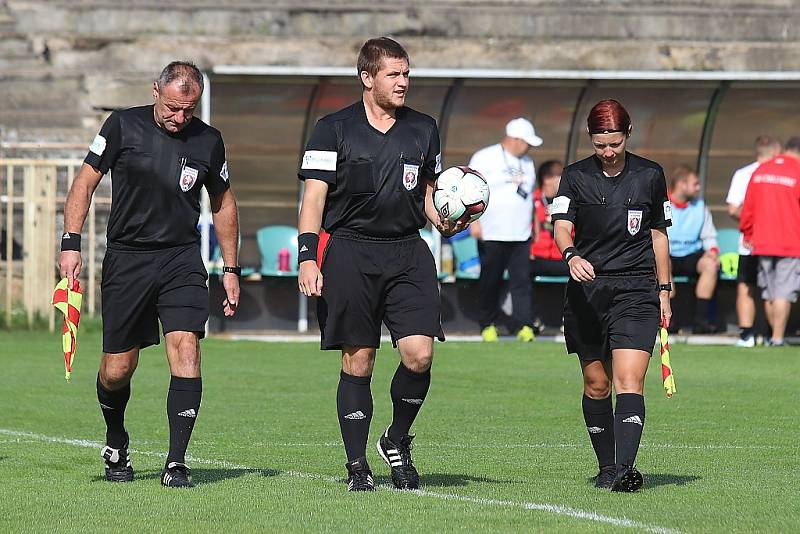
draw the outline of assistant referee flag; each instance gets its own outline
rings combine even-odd
[[[661,327],[659,331],[659,334],[661,346],[661,363],[663,384],[667,398],[671,398],[676,390],[675,381],[671,366],[669,348],[668,335],[667,328]]]
[[[71,376],[73,360],[76,352],[78,327],[80,318],[80,310],[82,302],[82,292],[78,279],[74,280],[72,288],[68,288],[68,278],[63,278],[56,286],[53,296],[53,306],[64,315],[62,333],[62,343],[64,355],[65,369],[65,379],[69,381]]]

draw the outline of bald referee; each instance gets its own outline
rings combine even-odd
[[[465,227],[440,222],[432,201],[433,184],[442,167],[438,129],[435,120],[404,105],[409,85],[409,56],[400,44],[386,37],[368,40],[358,53],[357,70],[363,89],[362,100],[318,121],[308,143],[298,175],[306,184],[299,220],[299,288],[304,295],[317,297],[322,350],[341,350],[342,364],[337,396],[337,411],[346,454],[349,491],[374,491],[374,481],[365,454],[373,408],[370,384],[376,351],[380,344],[381,321],[387,326],[401,359],[390,385],[394,418],[377,443],[378,454],[390,466],[392,482],[399,489],[416,489],[420,479],[412,460],[410,428],[425,400],[431,380],[433,338],[444,339],[440,317],[440,303],[436,269],[431,252],[418,233],[428,220],[447,236]],[[316,253],[321,226],[332,234],[318,269]]]
[[[107,481],[122,482],[133,481],[134,473],[129,452],[130,440],[123,421],[131,391],[130,381],[138,365],[140,349],[160,343],[159,320],[164,334],[171,378],[167,399],[170,444],[160,484],[170,487],[193,486],[184,457],[200,407],[202,387],[199,340],[203,337],[209,313],[208,276],[200,253],[198,225],[201,188],[210,194],[214,225],[224,261],[223,284],[227,298],[222,304],[226,316],[234,315],[239,295],[237,252],[239,230],[236,200],[230,187],[223,140],[220,132],[193,116],[203,90],[203,76],[192,63],[175,61],[166,66],[152,86],[154,104],[112,112],[96,136],[66,200],[59,266],[71,285],[81,272],[81,232],[94,191],[104,174],[111,173],[113,196],[107,232],[107,249],[102,268],[103,353],[97,380],[97,396],[106,425],[106,444],[101,451]]]

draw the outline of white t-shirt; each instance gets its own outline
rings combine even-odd
[[[530,238],[533,213],[533,190],[535,182],[535,172],[533,159],[526,155],[519,159],[504,150],[499,143],[477,151],[470,160],[469,166],[482,174],[488,182],[490,193],[489,207],[479,220],[484,241],[526,241]]]
[[[761,164],[757,161],[740,168],[734,172],[726,199],[726,203],[741,207],[744,201],[751,176]],[[746,248],[742,245],[742,238],[740,235],[739,252],[740,255],[750,255],[750,250]]]

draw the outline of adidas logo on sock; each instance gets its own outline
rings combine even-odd
[[[300,252],[307,252],[308,250],[307,246],[305,245],[303,245],[300,249],[299,253]]]
[[[588,432],[591,434],[597,434],[601,433],[606,429],[599,427],[594,426],[590,427],[587,427]]]
[[[362,420],[366,418],[366,416],[363,412],[359,410],[360,411],[353,412],[344,416],[345,419],[354,420]]]
[[[193,409],[188,409],[176,414],[179,416],[191,418],[196,418],[197,414],[195,410]]]
[[[403,401],[410,404],[416,405],[420,405],[422,404],[424,399],[414,398],[402,398],[402,402]]]
[[[637,424],[643,427],[643,423],[641,419],[638,415],[634,415],[623,420],[622,422],[625,423],[632,423]]]

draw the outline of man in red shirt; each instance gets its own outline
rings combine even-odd
[[[740,227],[744,241],[759,258],[758,284],[762,289],[762,296],[766,302],[767,318],[772,328],[772,337],[768,344],[779,346],[784,345],[784,334],[792,303],[796,302],[800,286],[800,137],[793,137],[786,144],[785,152],[763,163],[752,175],[741,211]]]

